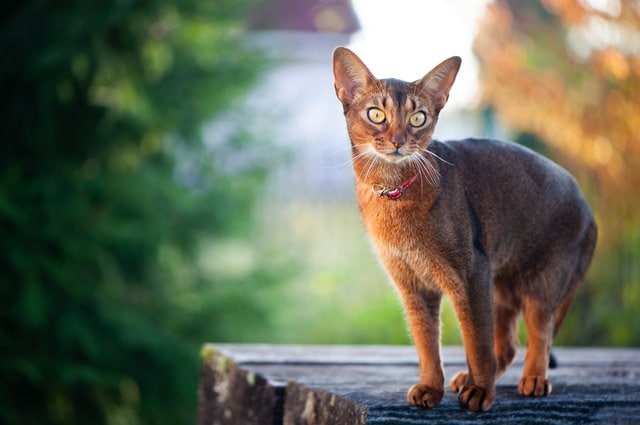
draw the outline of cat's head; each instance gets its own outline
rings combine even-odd
[[[333,67],[336,94],[343,106],[349,133],[355,154],[359,158],[373,157],[394,164],[402,163],[423,153],[430,143],[438,117],[448,98],[450,89],[458,72],[461,62],[459,57],[451,57],[435,67],[422,78],[414,82],[406,82],[394,79],[377,79],[353,52],[343,47],[337,47],[333,55]]]

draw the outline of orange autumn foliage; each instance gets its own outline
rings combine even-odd
[[[535,134],[550,147],[561,162],[574,172],[588,192],[601,226],[601,244],[614,245],[627,233],[639,234],[640,215],[637,211],[640,203],[640,2],[629,0],[599,2],[584,0],[503,0],[492,3],[484,16],[474,46],[481,70],[482,102],[496,110],[500,118],[514,129]]]

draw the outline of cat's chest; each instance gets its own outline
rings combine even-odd
[[[361,216],[367,232],[378,254],[382,257],[395,257],[418,267],[424,267],[423,260],[431,250],[432,241],[428,229],[428,219],[414,206],[391,200],[379,199],[374,199],[369,202],[361,205]]]
[[[447,255],[450,250],[451,238],[443,237],[443,232],[439,230],[438,226],[442,227],[442,217],[432,215],[432,209],[433,203],[432,198],[424,197],[413,199],[391,200],[368,196],[366,191],[357,191],[362,220],[376,254],[388,270],[399,266],[425,282],[444,282],[449,280],[440,277],[455,275],[455,266]]]

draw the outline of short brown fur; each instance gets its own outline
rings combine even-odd
[[[518,145],[497,141],[472,139],[442,143],[431,139],[440,111],[444,106],[462,61],[457,56],[447,59],[419,80],[410,83],[392,79],[377,80],[358,57],[348,49],[340,47],[334,51],[333,62],[336,93],[343,106],[352,147],[353,166],[356,178],[356,194],[363,222],[378,256],[396,287],[406,312],[411,333],[418,352],[420,367],[419,382],[409,389],[407,397],[410,403],[430,408],[438,404],[444,395],[444,376],[440,356],[440,304],[443,293],[449,297],[459,320],[467,356],[468,370],[457,374],[450,383],[461,403],[474,411],[488,411],[495,397],[495,381],[512,362],[517,348],[516,319],[523,313],[528,335],[528,344],[523,374],[517,389],[523,396],[545,396],[552,390],[547,375],[551,343],[589,266],[597,238],[597,229],[591,212],[574,179],[563,169],[549,160]],[[417,175],[415,183],[397,190]],[[384,195],[388,192],[400,195],[396,200]]]

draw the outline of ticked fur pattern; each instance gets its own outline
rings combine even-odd
[[[378,257],[384,266],[401,299],[419,358],[420,371],[417,383],[408,390],[408,403],[428,408],[436,406],[444,397],[445,381],[440,354],[440,306],[443,295],[448,296],[459,320],[469,368],[455,375],[449,384],[460,402],[472,411],[487,411],[494,401],[496,380],[512,362],[518,346],[516,323],[519,316],[523,315],[527,331],[527,348],[523,373],[517,389],[522,396],[548,396],[552,387],[547,375],[551,343],[566,314],[591,261],[597,237],[597,228],[591,211],[574,178],[558,165],[528,149],[512,143],[481,139],[441,142],[431,139],[440,112],[445,105],[461,64],[460,57],[451,57],[414,82],[376,78],[352,51],[339,46],[333,53],[333,66],[336,94],[343,107],[351,144],[357,198],[363,223]],[[415,176],[416,180],[393,199],[379,195],[374,188],[398,188]]]

